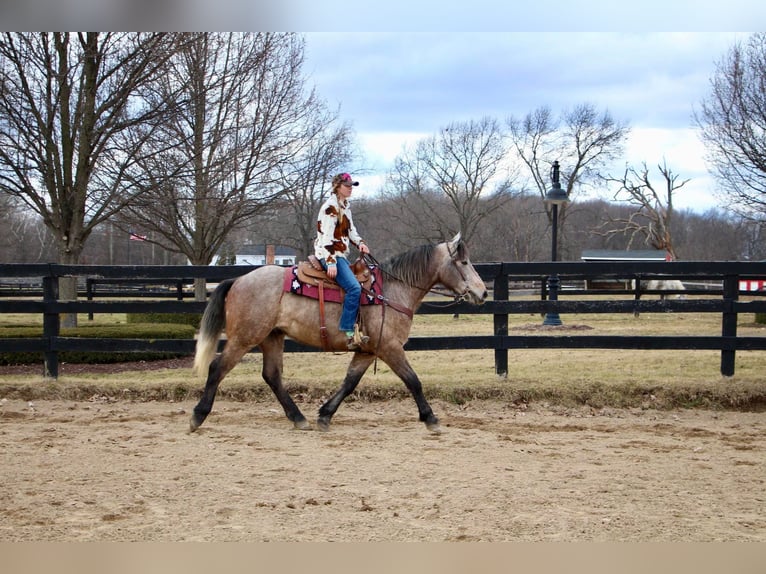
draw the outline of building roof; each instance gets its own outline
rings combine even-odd
[[[581,260],[588,261],[664,261],[668,260],[668,252],[661,250],[619,250],[598,249],[594,250],[582,250]]]

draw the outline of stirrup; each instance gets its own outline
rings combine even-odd
[[[361,330],[358,323],[355,323],[354,329],[353,342],[359,345],[363,345],[369,342],[369,336],[364,335]]]
[[[348,337],[347,342],[347,349],[349,350],[356,351],[361,350],[362,346],[368,343],[370,339],[369,336],[364,335],[361,331],[357,322],[354,327],[354,334],[352,337]]]
[[[347,344],[346,346],[348,351],[360,351],[361,349],[361,345],[354,340],[354,337],[349,337],[347,340]]]

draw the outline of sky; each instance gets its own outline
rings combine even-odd
[[[735,43],[746,41],[750,33],[694,32],[595,32],[446,32],[420,33],[351,32],[345,33],[306,33],[306,72],[310,82],[331,107],[340,106],[340,118],[351,123],[365,156],[364,169],[359,178],[367,189],[374,192],[404,146],[436,133],[450,122],[476,120],[488,115],[503,122],[510,116],[521,117],[544,105],[556,114],[588,102],[631,127],[623,159],[613,165],[612,175],[621,175],[626,164],[640,168],[645,161],[656,184],[665,183],[655,166],[664,161],[681,180],[691,180],[674,194],[675,207],[703,211],[720,203],[704,160],[705,150],[693,121],[693,113],[708,94],[715,66]]]

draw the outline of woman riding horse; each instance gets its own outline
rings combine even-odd
[[[353,340],[361,293],[361,288],[351,268],[347,258],[350,244],[356,246],[362,254],[369,254],[369,248],[357,231],[353,221],[349,199],[351,195],[353,186],[360,185],[347,172],[335,176],[332,181],[332,193],[320,208],[317,223],[317,234],[314,245],[315,255],[326,271],[329,278],[334,280],[342,287],[346,294],[338,328],[345,333],[347,340],[347,350],[361,350],[360,343]]]

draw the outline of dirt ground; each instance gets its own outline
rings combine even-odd
[[[344,402],[329,433],[293,430],[275,401],[217,402],[212,414],[196,434],[186,433],[193,402],[127,402],[96,396],[84,402],[0,400],[0,541],[715,541],[766,541],[766,414],[741,412],[566,409],[541,405],[524,408],[487,401],[460,405],[433,401],[445,432],[432,436],[418,420],[413,401]],[[303,404],[304,413],[315,413],[318,404]]]

